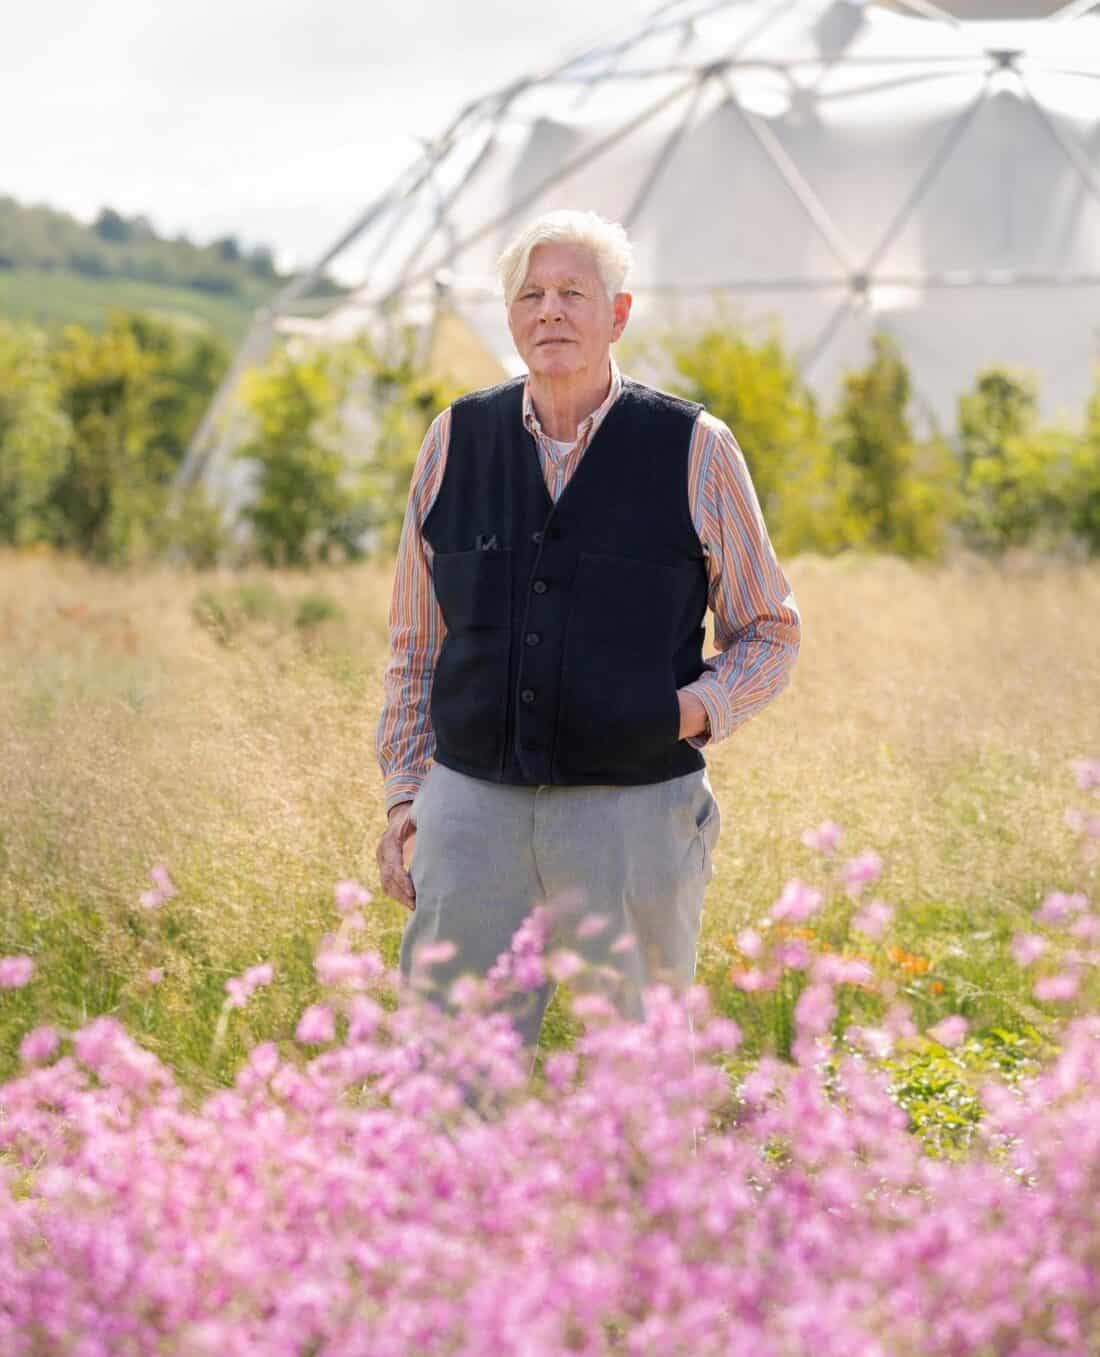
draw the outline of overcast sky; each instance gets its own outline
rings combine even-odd
[[[418,152],[418,139],[434,136],[466,100],[550,62],[656,7],[646,0],[554,0],[553,18],[537,19],[538,7],[495,0],[80,0],[28,0],[8,6],[0,24],[0,193],[65,209],[90,222],[104,204],[130,215],[144,211],[161,233],[185,231],[199,241],[232,232],[246,244],[268,243],[284,267],[312,261]]]

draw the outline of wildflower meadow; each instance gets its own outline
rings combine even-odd
[[[723,822],[692,989],[649,991],[644,1024],[618,1021],[599,976],[559,946],[537,907],[489,978],[459,981],[446,1012],[433,1003],[432,952],[410,985],[394,969],[404,912],[378,895],[370,864],[382,817],[372,743],[385,650],[385,573],[370,566],[315,576],[99,575],[75,563],[24,554],[0,569],[0,1075],[0,1353],[14,1357],[140,1357],[150,1354],[418,1357],[422,1354],[730,1354],[741,1357],[1026,1357],[1100,1354],[1100,910],[1100,725],[1096,717],[1100,577],[1092,567],[1030,561],[919,568],[896,562],[796,559],[790,571],[804,616],[805,648],[789,692],[710,756]],[[549,975],[559,982],[532,1073],[504,1010]]]

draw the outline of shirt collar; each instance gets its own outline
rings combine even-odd
[[[577,430],[577,440],[586,440],[590,438],[621,394],[624,380],[612,353],[610,359],[611,382],[608,394],[600,406],[582,421]],[[524,425],[534,437],[544,439],[548,437],[544,432],[539,421],[530,396],[530,380],[528,376],[524,381],[522,411]]]

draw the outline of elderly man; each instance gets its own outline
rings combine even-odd
[[[624,1016],[644,1017],[642,991],[659,980],[681,989],[692,982],[703,899],[721,819],[700,750],[728,735],[783,690],[798,652],[800,619],[790,586],[774,554],[742,453],[728,427],[698,406],[622,376],[610,351],[626,327],[633,298],[623,289],[632,251],[623,229],[590,213],[561,210],[532,222],[504,252],[499,263],[510,331],[528,375],[458,400],[432,423],[415,465],[400,543],[390,614],[391,650],[377,740],[389,822],[377,849],[383,888],[411,911],[400,949],[406,977],[423,943],[452,943],[452,956],[431,969],[441,995],[462,972],[485,976],[535,904],[548,906],[553,944],[569,946],[607,978],[606,993]],[[548,979],[512,1014],[532,1055],[554,983]],[[712,608],[717,655],[703,660],[703,620]],[[416,832],[408,872],[404,847]]]

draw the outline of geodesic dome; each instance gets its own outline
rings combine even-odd
[[[1083,0],[890,0],[673,0],[627,31],[474,100],[319,262],[318,271],[340,256],[343,275],[353,267],[363,284],[321,320],[270,316],[275,325],[341,340],[387,313],[422,322],[443,307],[508,368],[518,371],[495,278],[496,256],[525,221],[551,207],[584,206],[627,225],[637,259],[627,285],[636,298],[629,333],[672,321],[688,329],[723,299],[727,311],[751,322],[774,316],[810,384],[830,403],[843,369],[865,364],[874,328],[892,332],[910,364],[921,408],[948,429],[954,425],[957,397],[989,362],[1021,366],[1037,374],[1044,414],[1080,418],[1100,351],[1100,21]]]

